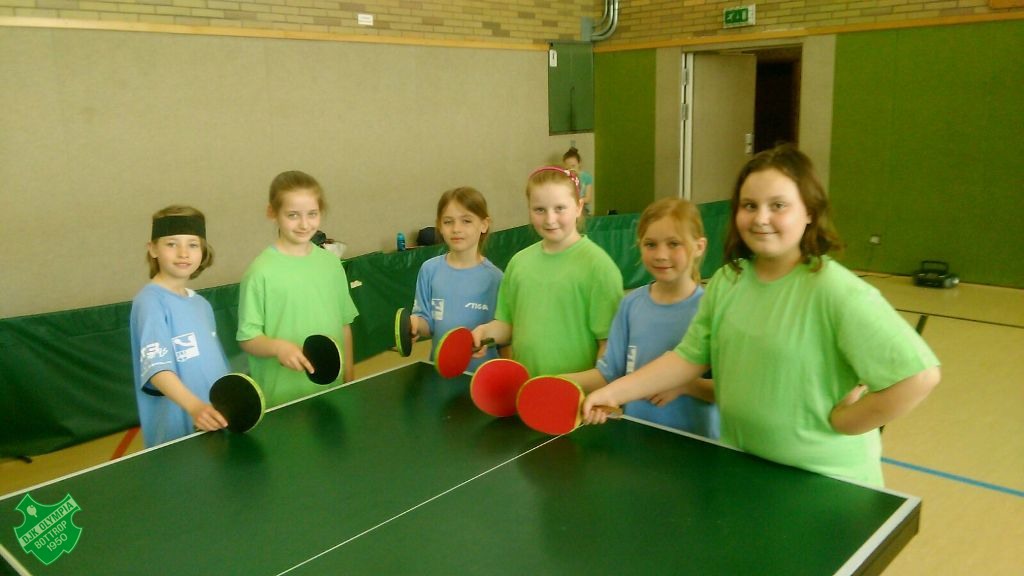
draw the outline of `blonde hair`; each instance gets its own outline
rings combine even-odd
[[[296,170],[282,172],[277,175],[270,184],[269,193],[269,204],[275,214],[280,210],[284,195],[289,192],[300,189],[307,189],[312,191],[317,200],[318,206],[321,212],[327,212],[327,207],[322,188],[316,179],[307,173]]]
[[[155,212],[152,216],[153,221],[169,216],[186,216],[197,218],[203,222],[205,227],[205,217],[201,211],[190,206],[178,205],[172,205]],[[201,273],[201,272],[212,265],[214,260],[214,252],[212,247],[208,242],[205,237],[200,236],[200,244],[203,256],[201,261],[195,272],[191,274],[190,279],[196,279]],[[159,261],[150,255],[149,250],[146,251],[146,259],[149,269],[149,278],[153,278],[160,272]],[[151,240],[154,244],[160,238],[155,238]]]
[[[463,187],[453,188],[443,193],[437,204],[436,227],[440,231],[443,211],[454,201],[482,220],[489,219],[489,214],[486,199],[479,191],[471,187]],[[483,254],[488,232],[482,232],[477,246],[478,254]]]
[[[669,218],[673,220],[677,230],[682,238],[691,257],[691,276],[696,283],[701,281],[701,265],[703,258],[703,254],[695,256],[697,240],[705,237],[704,227],[698,208],[689,201],[677,198],[664,198],[653,203],[646,208],[639,218],[637,231],[638,235],[638,242],[642,242],[643,238],[651,224],[663,218]]]

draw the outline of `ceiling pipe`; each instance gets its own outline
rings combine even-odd
[[[598,26],[602,28],[591,35],[590,40],[595,42],[605,40],[611,37],[614,33],[618,25],[619,5],[618,0],[605,0],[605,4],[604,13]]]

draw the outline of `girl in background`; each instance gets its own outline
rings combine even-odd
[[[564,153],[562,158],[563,166],[570,171],[575,172],[580,184],[580,197],[583,202],[583,211],[585,216],[591,216],[594,212],[594,181],[593,177],[589,172],[582,170],[582,162],[581,157],[576,147],[572,147]]]
[[[417,279],[415,301],[410,317],[413,338],[435,336],[431,352],[432,360],[441,337],[451,329],[462,326],[473,327],[491,321],[494,317],[498,291],[503,273],[484,256],[483,250],[491,223],[485,197],[478,191],[469,187],[459,187],[444,193],[438,201],[436,226],[448,248],[448,252],[430,259],[421,266]],[[497,357],[496,350],[489,348],[483,357],[473,359],[467,370],[474,371],[484,361]]]

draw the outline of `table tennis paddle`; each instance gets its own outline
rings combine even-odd
[[[519,390],[516,400],[516,407],[522,421],[530,428],[551,435],[560,435],[570,433],[582,423],[581,410],[585,394],[577,384],[567,379],[555,376],[542,376],[529,379]],[[622,417],[622,409],[604,406],[596,407],[604,411],[612,418]]]
[[[312,373],[307,373],[308,378],[316,384],[325,385],[332,383],[338,378],[341,368],[341,353],[335,341],[328,336],[316,334],[306,338],[303,345],[303,354],[313,366],[314,370]]]
[[[408,309],[404,308],[400,308],[396,313],[395,322],[395,342],[396,348],[402,357],[406,357],[410,356],[412,349],[411,318]]]
[[[213,385],[210,391],[210,402],[213,406],[228,422],[227,428],[233,432],[242,433],[249,431],[261,421],[265,410],[265,401],[262,391],[257,383],[248,376],[237,373],[231,373],[220,378]]]
[[[470,382],[470,395],[475,405],[482,411],[495,417],[505,417],[513,415],[517,412],[516,403],[517,394],[520,388],[529,378],[529,374],[523,365],[513,360],[501,358],[496,358],[483,363],[475,372]]]
[[[493,344],[494,340],[489,338],[481,341],[481,348],[474,348],[473,334],[468,327],[458,327],[448,331],[442,338],[437,347],[435,357],[435,366],[439,374],[446,378],[452,378],[466,371],[472,359],[473,354],[489,344]]]

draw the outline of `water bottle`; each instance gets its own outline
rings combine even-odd
[[[406,248],[406,242],[404,234],[405,233],[399,232],[397,234],[397,251],[404,251]]]

